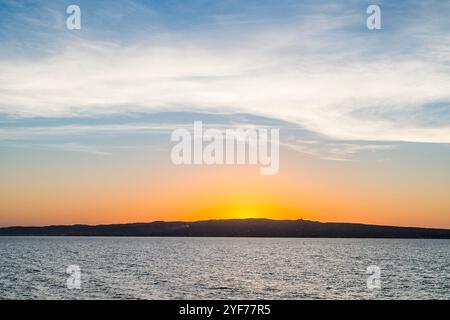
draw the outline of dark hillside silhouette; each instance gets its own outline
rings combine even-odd
[[[335,238],[435,238],[450,239],[450,229],[440,229],[370,225],[349,223],[325,223],[303,220],[280,220],[258,219],[234,219],[232,220],[214,220],[191,222],[161,222],[121,224],[91,226],[87,225],[53,226],[39,227],[14,227],[0,228],[0,236],[142,236],[146,237],[159,236],[198,237],[312,237]]]

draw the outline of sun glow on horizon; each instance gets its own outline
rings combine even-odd
[[[0,225],[102,224],[161,221],[186,221],[259,218],[293,220],[297,219],[422,227],[450,228],[450,73],[446,40],[450,39],[449,6],[445,3],[428,6],[392,2],[383,9],[389,17],[414,17],[414,28],[404,19],[389,19],[390,26],[379,31],[366,30],[363,7],[350,1],[315,7],[311,1],[225,1],[220,5],[207,6],[201,1],[178,2],[138,1],[128,9],[102,1],[83,1],[83,17],[91,17],[80,30],[66,30],[66,12],[59,1],[36,1],[31,5],[19,5],[14,1],[0,1],[0,25],[9,31],[0,33]],[[277,175],[260,176],[262,165],[243,160],[243,165],[226,161],[226,139],[200,139],[199,163],[175,165],[171,153],[175,144],[170,138],[175,129],[191,129],[196,122],[202,122],[202,129],[233,130],[241,128],[279,129]],[[210,148],[213,161],[203,162],[204,151],[213,141],[225,148]],[[195,143],[184,151],[196,155]]]

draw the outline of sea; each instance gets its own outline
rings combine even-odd
[[[323,239],[301,238],[207,238],[141,237],[0,237],[0,299],[268,299],[450,299],[450,240],[410,239]]]

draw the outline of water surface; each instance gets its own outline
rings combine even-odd
[[[326,299],[450,299],[450,240],[356,239],[313,239],[235,238],[125,238],[117,237],[99,238],[77,237],[0,237],[0,299]],[[66,270],[69,265],[78,265],[81,269],[81,289],[68,289],[66,283],[68,276]],[[370,264],[378,266],[381,271],[381,289],[367,289],[367,268]]]

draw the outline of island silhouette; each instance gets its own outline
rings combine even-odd
[[[417,238],[440,239],[450,239],[450,230],[433,228],[388,226],[351,223],[320,222],[316,221],[300,220],[241,219],[240,219],[230,219],[226,220],[211,220],[188,222],[169,222],[159,221],[144,223],[135,223],[100,225],[56,225],[39,227],[19,226],[0,228],[0,236],[108,236],[139,237],[266,237],[289,238]]]

